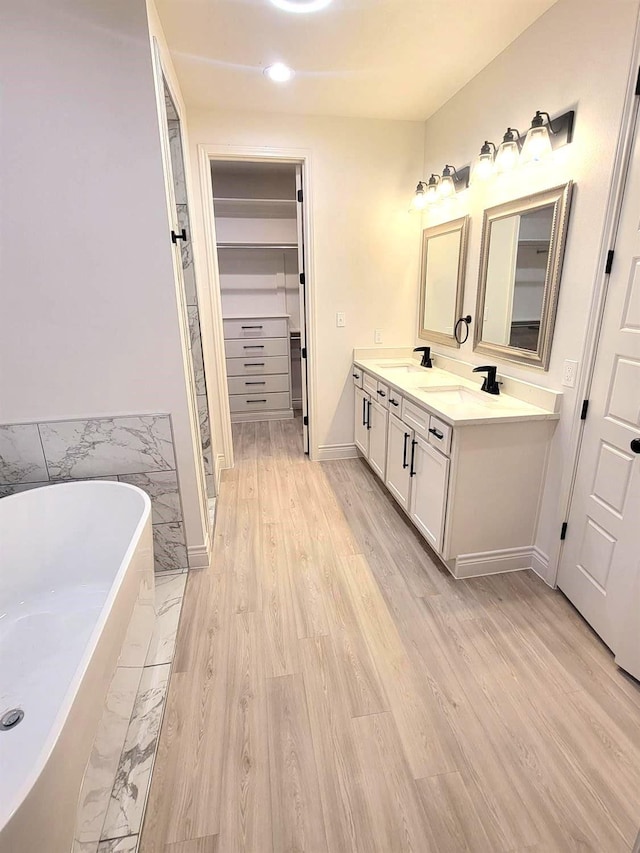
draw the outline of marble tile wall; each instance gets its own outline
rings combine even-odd
[[[73,853],[133,853],[137,850],[165,706],[171,665],[174,655],[178,624],[185,590],[187,574],[173,572],[156,577],[155,599],[156,621],[144,667],[140,669],[120,667],[112,684],[116,689],[110,692],[103,721],[95,743],[90,768],[94,769],[92,790],[86,796],[78,825],[77,838]],[[109,753],[109,732],[121,747],[115,756]],[[137,690],[132,698],[126,691],[135,675]],[[125,721],[126,735],[121,734],[124,708],[128,708]]]
[[[116,479],[139,486],[149,494],[152,502],[155,566],[156,572],[186,570],[188,566],[186,545],[170,418],[166,415],[134,415],[123,417],[101,418],[9,425],[0,425],[0,498],[30,488],[81,479]]]

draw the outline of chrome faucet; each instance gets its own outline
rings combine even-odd
[[[430,346],[421,346],[414,348],[413,352],[422,352],[421,366],[427,368],[433,368],[432,360],[430,356]]]
[[[473,372],[486,372],[487,376],[483,380],[481,390],[487,393],[495,395],[499,395],[500,393],[499,383],[496,378],[497,370],[497,366],[479,366],[473,369]]]

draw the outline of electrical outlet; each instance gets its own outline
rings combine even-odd
[[[568,387],[575,387],[578,368],[578,362],[574,360],[570,360],[566,359],[564,363],[562,381],[562,385]]]
[[[382,329],[375,329],[374,332],[374,341],[376,344],[380,344],[383,342],[382,337]]]
[[[336,327],[340,328],[345,327],[345,313],[343,312],[337,312],[336,315]]]

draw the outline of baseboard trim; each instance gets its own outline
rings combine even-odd
[[[532,569],[544,582],[550,586],[555,586],[549,577],[550,571],[550,557],[535,546],[532,549]]]
[[[208,541],[200,545],[194,546],[188,546],[187,553],[189,568],[194,569],[206,568],[210,565],[211,559],[211,551],[209,541]]]
[[[359,454],[355,445],[351,443],[349,444],[320,445],[317,450],[316,461],[329,461],[343,459],[357,458]]]
[[[534,564],[542,568],[545,555],[533,546],[521,547],[461,555],[456,558],[453,574],[458,579],[530,569],[535,569]]]
[[[257,412],[243,412],[231,414],[231,423],[248,422],[256,422],[272,420],[277,420],[294,419],[294,414],[293,409],[280,410]]]

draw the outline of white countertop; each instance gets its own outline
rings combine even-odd
[[[353,361],[357,366],[452,426],[559,419],[559,413],[549,411],[508,394],[491,395],[480,390],[484,374],[478,374],[477,383],[455,373],[437,367],[429,368],[420,367],[419,361],[403,358],[366,358]]]

